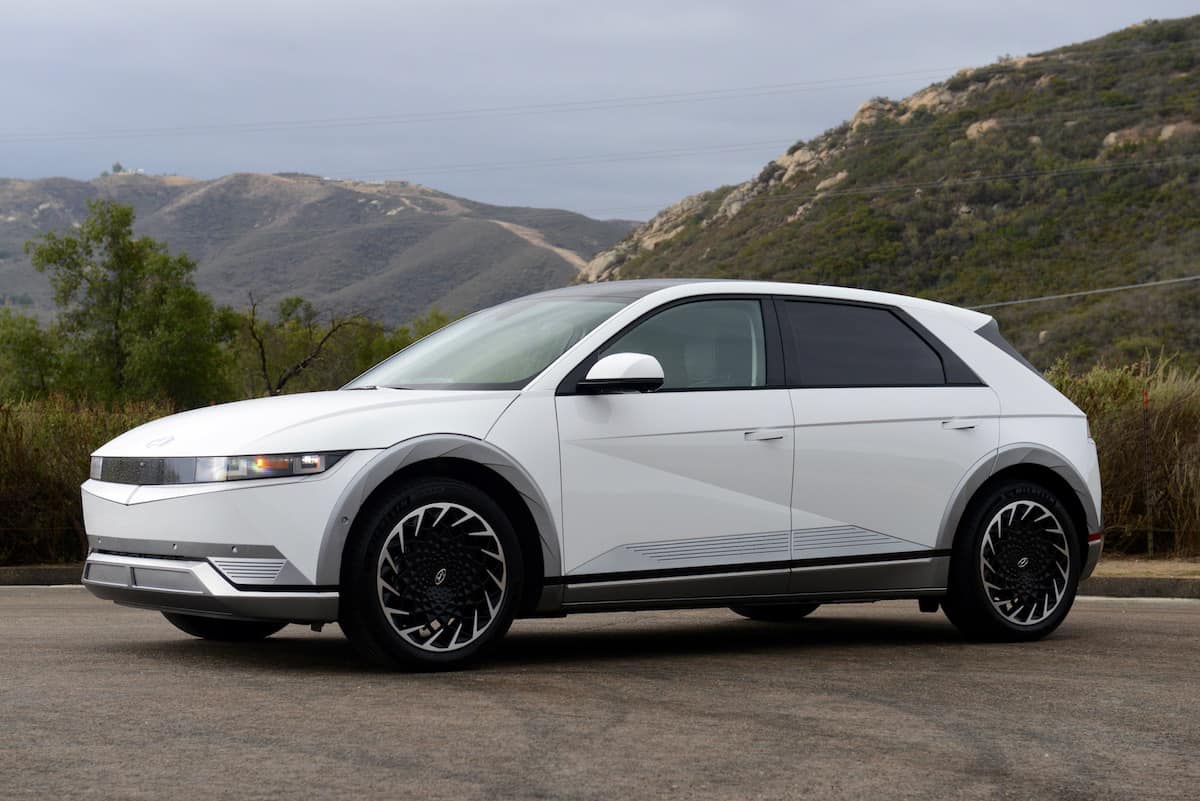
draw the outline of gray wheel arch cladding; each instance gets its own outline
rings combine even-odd
[[[943,515],[938,537],[936,549],[948,549],[952,547],[957,528],[969,502],[984,483],[1002,470],[1021,465],[1036,465],[1053,471],[1071,487],[1083,509],[1089,531],[1099,531],[1101,522],[1085,481],[1064,456],[1042,445],[1031,443],[1014,443],[1004,447],[976,463],[961,482],[952,501]]]
[[[341,494],[326,524],[319,553],[315,583],[322,586],[335,586],[339,583],[342,553],[353,523],[363,504],[375,489],[404,467],[432,459],[453,458],[473,462],[494,471],[515,489],[527,507],[537,528],[542,551],[545,577],[561,575],[561,554],[558,535],[548,504],[532,478],[511,456],[488,442],[465,436],[450,434],[437,434],[424,436],[401,442],[381,452],[361,470]]]

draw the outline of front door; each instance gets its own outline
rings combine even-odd
[[[635,351],[655,356],[664,367],[664,387],[653,393],[559,396],[556,401],[561,450],[564,514],[564,569],[568,601],[611,596],[613,583],[628,582],[625,597],[687,597],[698,592],[767,594],[786,591],[793,461],[793,415],[782,376],[768,375],[768,350],[778,343],[765,335],[762,301],[755,297],[692,300],[651,313],[595,355]]]

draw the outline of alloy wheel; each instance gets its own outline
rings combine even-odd
[[[1032,500],[1016,500],[1004,506],[992,517],[985,530],[979,553],[979,569],[985,592],[994,610],[1007,621],[1018,626],[1033,626],[1048,618],[1059,607],[1067,593],[1071,568],[1070,547],[1062,524],[1048,508]]]
[[[429,503],[406,514],[390,531],[381,549],[377,567],[377,596],[386,620],[400,637],[420,650],[446,652],[460,649],[479,639],[495,621],[507,588],[507,565],[500,539],[486,520],[470,508],[456,503]]]

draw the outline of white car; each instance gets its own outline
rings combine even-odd
[[[515,617],[623,610],[727,606],[752,620],[799,620],[824,603],[909,598],[927,612],[941,608],[971,637],[1019,641],[1041,637],[1059,626],[1102,551],[1099,465],[1084,415],[1014,351],[987,315],[921,299],[841,288],[758,282],[655,280],[577,286],[529,296],[470,315],[401,351],[340,390],[252,400],[173,415],[130,431],[98,449],[82,492],[90,549],[82,581],[98,597],[157,610],[189,634],[215,639],[262,639],[290,623],[338,623],[363,654],[383,664],[420,667],[457,666],[494,647]]]

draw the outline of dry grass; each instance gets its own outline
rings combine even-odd
[[[1154,559],[1127,557],[1116,555],[1110,556],[1106,554],[1097,566],[1094,575],[1098,577],[1173,578],[1200,578],[1200,560],[1192,559]]]
[[[1104,492],[1106,548],[1122,553],[1148,553],[1152,541],[1154,555],[1200,556],[1200,374],[1179,370],[1168,359],[1146,360],[1139,364],[1121,367],[1097,366],[1078,374],[1060,364],[1048,371],[1048,378],[1088,414],[1091,431],[1098,444]]]

